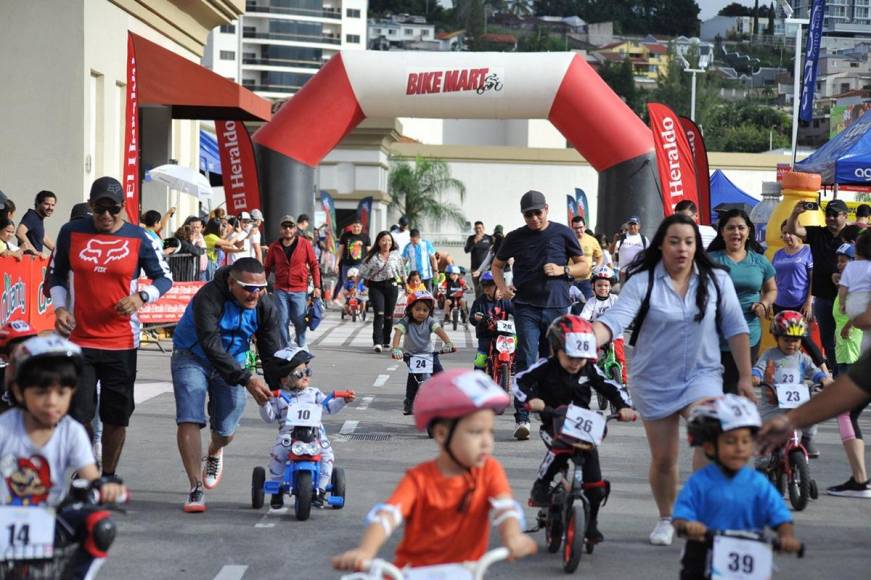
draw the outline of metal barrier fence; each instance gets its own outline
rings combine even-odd
[[[166,257],[174,281],[181,282],[186,282],[197,281],[199,270],[199,256],[186,253],[177,253]]]

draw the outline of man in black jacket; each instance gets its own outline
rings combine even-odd
[[[241,258],[229,267],[218,270],[213,279],[199,290],[188,305],[174,333],[171,367],[176,404],[177,438],[179,449],[191,486],[184,510],[189,513],[205,512],[204,490],[216,487],[220,481],[223,469],[223,448],[231,442],[245,408],[247,390],[261,406],[272,396],[266,381],[246,365],[252,338],[256,337],[258,350],[268,377],[271,370],[273,355],[279,350],[278,313],[271,296],[266,294],[266,278],[263,266],[255,258]],[[201,464],[201,429],[207,424],[206,409],[211,429],[211,438],[205,464]]]
[[[484,223],[480,221],[476,221],[474,225],[474,234],[469,236],[466,241],[464,249],[465,253],[470,254],[470,271],[477,271],[481,266],[488,254],[493,244],[493,237],[485,233]],[[480,284],[479,277],[473,277],[473,282],[476,298],[480,297],[483,291]]]

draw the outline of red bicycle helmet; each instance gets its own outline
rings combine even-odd
[[[496,412],[504,410],[510,403],[509,396],[485,374],[471,369],[452,369],[440,373],[423,383],[414,400],[413,412],[416,428],[423,432],[435,419],[458,419],[482,409],[490,409]]]
[[[0,329],[0,353],[6,352],[15,344],[23,340],[38,335],[37,331],[32,328],[28,323],[22,320],[14,320],[9,322]]]
[[[791,310],[784,310],[776,315],[772,321],[770,326],[771,334],[775,337],[804,337],[807,333],[807,324],[804,318],[799,312]]]
[[[431,312],[435,312],[435,299],[431,293],[426,290],[415,292],[414,296],[409,299],[405,309],[406,316],[410,316],[411,310],[417,302],[424,301],[429,304]]]
[[[596,361],[598,357],[597,341],[591,323],[577,315],[568,314],[558,317],[548,328],[546,337],[554,353],[560,350],[565,351],[568,356]]]

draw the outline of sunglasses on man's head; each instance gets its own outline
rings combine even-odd
[[[123,209],[121,205],[112,205],[108,206],[98,206],[91,209],[95,215],[101,215],[106,212],[113,216],[118,215]]]
[[[236,283],[236,284],[244,290],[249,293],[256,293],[266,289],[265,285],[253,285],[245,284],[234,277],[232,278]]]
[[[541,209],[537,209],[535,210],[531,210],[524,212],[523,213],[524,218],[529,219],[533,217],[539,217],[543,214]]]
[[[299,380],[305,377],[312,377],[313,371],[311,367],[306,366],[306,368],[302,370],[295,370],[290,375]]]

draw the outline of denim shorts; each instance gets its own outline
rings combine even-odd
[[[207,422],[206,415],[207,411],[211,429],[223,437],[233,435],[244,412],[246,401],[246,389],[239,385],[229,385],[209,363],[195,356],[190,350],[177,348],[173,352],[171,362],[171,370],[176,408],[176,423],[194,423],[204,428]]]

